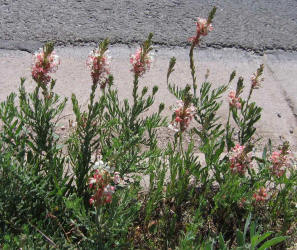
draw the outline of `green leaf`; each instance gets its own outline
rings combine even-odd
[[[238,230],[236,232],[237,245],[240,246],[244,246],[245,242],[244,240],[244,236],[242,232]]]
[[[254,236],[251,241],[252,243],[252,247],[256,247],[256,246],[267,238],[273,233],[271,232],[267,232],[265,233],[259,237],[260,236]]]
[[[208,250],[213,250],[214,248],[214,241],[212,241],[214,240],[210,241],[207,243],[206,244],[204,247],[206,247],[203,249]]]
[[[219,237],[219,241],[220,249],[223,250],[227,250],[227,247],[224,241],[224,239],[222,235],[222,233],[220,233]]]
[[[250,238],[252,239],[256,232],[255,231],[255,224],[256,223],[252,222],[250,228]]]
[[[249,214],[244,227],[244,234],[243,232],[244,242],[245,240],[247,231],[251,221],[251,218],[252,216],[250,212]]]
[[[281,236],[279,237],[274,238],[270,240],[269,240],[266,242],[260,247],[259,248],[258,250],[264,250],[281,242],[285,240],[286,240],[287,237]]]
[[[213,157],[213,161],[215,162],[217,161],[224,150],[225,145],[225,141],[223,139],[220,144],[220,147],[216,150],[214,155]]]

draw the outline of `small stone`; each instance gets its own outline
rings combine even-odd
[[[277,115],[280,119],[282,117],[280,113],[277,114]]]
[[[291,129],[289,130],[290,134],[293,134],[293,129]]]
[[[65,131],[63,130],[65,130],[65,126],[61,126],[61,130]]]

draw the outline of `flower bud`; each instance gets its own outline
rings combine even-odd
[[[154,86],[153,89],[152,93],[153,93],[154,96],[156,94],[158,90],[158,86]]]
[[[164,102],[163,104],[162,102],[159,106],[159,111],[158,112],[159,114],[164,110],[165,106]]]
[[[146,85],[142,90],[142,96],[143,96],[147,93],[148,89],[148,87]]]

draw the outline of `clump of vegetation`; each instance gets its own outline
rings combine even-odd
[[[212,23],[216,9],[210,12],[208,19],[198,18],[196,24],[196,34],[189,39],[191,45],[189,54],[192,83],[183,89],[171,83],[170,78],[174,71],[176,58],[170,60],[167,75],[168,90],[177,100],[171,121],[161,115],[166,104],[161,103],[158,110],[148,117],[144,114],[153,104],[159,87],[140,87],[141,78],[151,67],[152,33],[130,59],[131,71],[134,76],[131,103],[127,99],[120,101],[110,71],[110,62],[108,52],[108,39],[104,40],[88,57],[87,64],[90,68],[92,81],[89,102],[86,110],[82,109],[75,95],[71,98],[75,120],[66,140],[61,140],[57,132],[57,124],[67,101],[54,92],[55,81],[50,74],[57,70],[60,62],[52,43],[48,43],[33,56],[32,77],[36,84],[34,91],[29,94],[25,88],[25,79],[21,79],[19,94],[11,93],[0,106],[1,131],[0,136],[0,247],[4,249],[23,248],[142,249],[266,249],[275,245],[279,249],[290,245],[290,237],[296,235],[296,186],[297,178],[290,155],[290,145],[286,142],[273,152],[270,140],[265,147],[261,158],[254,154],[256,123],[261,117],[261,109],[252,99],[252,95],[263,81],[263,65],[259,66],[248,84],[248,97],[243,99],[244,81],[242,77],[237,79],[236,90],[229,91],[229,112],[225,125],[216,114],[222,104],[221,97],[231,86],[237,74],[233,71],[227,84],[214,88],[207,79],[198,85],[194,60],[194,49],[199,46],[201,38],[213,30]],[[158,146],[157,130],[165,125],[174,131],[173,139],[164,149]],[[149,177],[149,189],[144,193],[140,181],[145,176]],[[200,137],[201,143],[197,149],[193,136]],[[201,162],[196,153],[204,154],[205,161]],[[188,144],[185,140],[186,136],[192,139]]]

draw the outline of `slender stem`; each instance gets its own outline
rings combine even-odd
[[[184,132],[180,131],[179,132],[179,149],[181,156],[182,154],[182,160],[183,158],[182,164],[179,164],[178,167],[178,178],[181,182],[182,180],[182,171],[184,160],[184,154],[182,140],[182,133]]]
[[[50,238],[46,235],[39,229],[34,225],[28,221],[29,224],[38,232],[52,245],[55,247],[57,247],[57,245],[53,242],[54,241],[50,239],[52,238]]]
[[[179,147],[180,153],[184,156],[182,138],[182,131],[180,131],[179,134]]]
[[[247,99],[247,103],[246,105],[248,108],[249,101],[251,97],[253,90],[252,86],[251,88]]]
[[[38,83],[38,84],[42,89],[42,93],[44,97],[45,102],[46,100],[46,98],[47,100],[49,96],[48,92],[47,87],[42,84],[43,83]]]
[[[88,114],[86,118],[87,119],[83,129],[84,129],[83,143],[81,145],[81,150],[82,154],[81,159],[79,170],[79,176],[77,179],[77,183],[78,195],[83,196],[85,188],[85,178],[87,173],[89,169],[88,169],[91,156],[91,145],[90,147],[91,139],[90,130],[92,122],[91,117],[93,112],[94,104],[95,92],[97,88],[97,84],[93,82],[92,89],[90,96],[90,103],[88,107]],[[85,202],[87,202],[86,199]]]
[[[248,106],[248,102],[250,98],[252,91],[252,90],[251,88],[248,99],[247,98],[247,102],[244,108],[244,110],[242,109],[243,122],[241,123],[240,128],[240,144],[243,145],[244,143],[244,137],[245,133],[244,129],[246,125],[247,116]]]
[[[133,127],[134,119],[136,118],[136,114],[135,114],[137,103],[137,99],[138,95],[137,97],[138,84],[139,80],[138,82],[139,77],[136,73],[134,76],[133,87],[133,101],[132,112],[130,120],[130,126],[129,126],[131,130]]]
[[[230,120],[231,110],[229,105],[229,110],[227,123],[226,128],[226,136],[227,150],[229,153],[230,149],[228,142],[229,136],[230,124]]]
[[[192,43],[189,54],[190,59],[190,63],[191,73],[193,83],[192,84],[194,92],[194,96],[196,97],[197,84],[196,83],[196,75],[195,66],[194,62],[193,53],[195,46],[195,45],[196,44]]]
[[[136,74],[134,75],[133,90],[133,102],[134,100],[133,106],[134,108],[134,104],[135,105],[137,101],[137,97],[138,83],[139,76]]]

